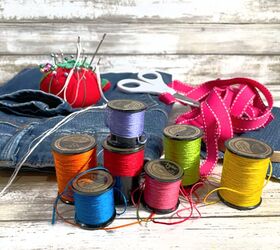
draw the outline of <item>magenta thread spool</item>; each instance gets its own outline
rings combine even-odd
[[[179,204],[179,195],[182,178],[184,173],[182,168],[174,162],[167,160],[160,159],[147,162],[144,167],[145,175],[145,183],[143,197],[142,202],[144,206],[147,210],[152,211],[159,214],[165,214],[170,213],[174,211],[178,208]]]

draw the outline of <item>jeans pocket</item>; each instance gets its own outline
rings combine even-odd
[[[0,121],[0,132],[1,130],[0,137],[1,135],[0,142],[0,157],[1,161],[0,162],[1,166],[14,166],[17,162],[17,155],[19,148],[19,142],[20,144],[22,138],[32,130],[33,126],[32,124],[27,125],[29,126],[19,127],[11,123],[3,122]]]
[[[7,113],[12,114],[20,115],[28,117],[49,117],[59,115],[65,115],[69,114],[72,110],[69,104],[62,99],[54,95],[43,92],[39,90],[21,90],[12,93],[0,96],[0,110]]]

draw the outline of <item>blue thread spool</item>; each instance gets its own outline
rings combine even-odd
[[[109,127],[111,134],[108,139],[108,143],[112,146],[122,148],[132,148],[141,145],[145,144],[147,139],[144,133],[144,117],[147,106],[143,103],[139,101],[126,99],[121,99],[108,102],[108,106],[106,112],[106,125]]]
[[[114,219],[116,215],[116,212],[114,204],[114,189],[113,191],[114,181],[113,177],[108,171],[101,169],[94,169],[91,171],[87,171],[83,174],[79,175],[72,183],[72,188],[74,193],[75,207],[75,220],[82,228],[89,229],[93,229],[102,228],[108,226]]]

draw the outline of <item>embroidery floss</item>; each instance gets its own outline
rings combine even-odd
[[[176,163],[183,168],[184,172],[184,176],[182,182],[183,186],[195,184],[199,180],[200,176],[199,172],[200,160],[200,156],[201,138],[203,134],[202,130],[197,127],[189,125],[172,125],[165,128],[163,132],[164,133],[164,137],[163,141],[164,145],[165,159],[170,160]]]
[[[257,208],[262,202],[261,196],[263,188],[268,182],[271,176],[272,168],[270,161],[270,156],[274,153],[271,147],[263,142],[255,139],[242,137],[236,137],[225,142],[226,150],[224,158],[222,175],[220,187],[215,189],[208,193],[204,200],[206,201],[209,195],[217,191],[220,198],[226,205],[241,210],[247,210]],[[265,185],[264,184],[267,170],[270,163],[270,175]]]
[[[115,100],[108,102],[107,114],[106,119],[106,123],[109,128],[111,132],[110,140],[110,144],[117,147],[125,147],[130,148],[145,143],[144,128],[144,117],[146,108],[147,108],[145,104],[141,102],[133,100]]]
[[[132,148],[122,148],[114,147],[109,144],[106,139],[103,143],[103,151],[104,165],[112,174],[116,179],[116,187],[122,191],[129,203],[130,199],[131,190],[135,189],[138,185],[138,177],[143,167],[144,159],[144,145]],[[115,197],[117,203],[121,202],[117,193]]]
[[[53,154],[56,173],[58,186],[58,193],[62,194],[68,182],[72,179],[79,173],[83,171],[96,166],[97,165],[96,154],[96,142],[95,138],[89,135],[85,134],[72,134],[63,136],[55,140],[52,144],[52,154]],[[61,196],[61,200],[66,203],[71,204],[73,203],[73,194],[71,190]]]
[[[91,106],[81,110],[74,112],[69,115],[65,117],[53,127],[48,130],[44,131],[41,135],[34,139],[33,142],[37,141],[26,153],[18,163],[15,167],[15,169],[8,182],[5,186],[0,192],[0,198],[6,192],[9,187],[10,187],[17,176],[18,173],[28,158],[40,144],[46,138],[52,134],[64,125],[66,124],[77,117],[79,114],[89,112],[96,109],[103,109],[107,106],[106,105],[103,105],[99,106]]]
[[[145,172],[145,184],[142,203],[149,210],[155,213],[164,214],[170,213],[176,210],[179,204],[179,196],[181,181],[183,174],[183,169],[175,163],[171,161],[160,159],[154,160],[147,163],[144,168]]]
[[[115,219],[116,213],[114,202],[113,188],[114,184],[114,180],[112,175],[106,170],[97,168],[86,171],[75,178],[72,182],[72,189],[74,193],[75,207],[75,222],[83,228],[88,229],[92,229],[103,228],[109,225]]]

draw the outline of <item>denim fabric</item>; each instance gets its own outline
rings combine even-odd
[[[273,116],[274,114],[274,119],[264,128],[259,129],[254,131],[250,131],[242,134],[236,135],[234,136],[247,137],[248,137],[260,140],[266,143],[270,146],[271,146],[274,151],[276,154],[280,154],[280,132],[279,128],[280,120],[280,108],[276,107],[275,106],[272,110]],[[275,179],[279,179],[280,181],[280,162],[273,162],[273,170],[272,175]],[[203,143],[201,154],[204,159],[206,155],[205,149],[206,150],[205,146]],[[220,151],[218,155],[219,159],[223,159],[224,155],[224,153]],[[269,173],[270,169],[268,169],[268,171],[267,176]]]
[[[266,143],[271,146],[275,153],[275,154],[279,154],[280,148],[280,132],[279,128],[280,120],[280,108],[276,107],[275,106],[272,110],[273,116],[274,114],[274,119],[264,128],[259,129],[257,130],[244,133],[240,136],[254,138],[262,141]],[[272,176],[277,179],[280,179],[280,163],[276,162],[273,162],[273,171]]]
[[[36,138],[45,131],[53,127],[67,115],[78,109],[73,109],[62,99],[54,95],[45,93],[39,90],[39,83],[42,75],[38,69],[25,69],[0,88],[0,167],[14,167],[21,160],[24,155],[32,146],[36,142]],[[112,85],[111,89],[105,93],[106,98],[110,100],[117,99],[133,99],[143,101],[148,107],[145,116],[145,132],[148,138],[145,150],[145,157],[148,159],[154,159],[160,157],[162,150],[162,131],[166,124],[171,107],[167,106],[159,101],[157,96],[153,96],[149,94],[126,94],[116,89],[116,84],[119,80],[127,78],[135,78],[137,73],[108,73],[102,75],[102,78],[108,79]],[[97,138],[98,146],[98,153],[101,149],[101,142],[108,136],[109,131],[105,124],[105,114],[104,110],[97,109],[80,114],[57,131],[45,139],[28,158],[24,165],[29,167],[40,168],[53,166],[53,159],[51,153],[51,143],[56,137],[70,133],[87,133],[93,135]],[[161,73],[165,82],[169,83],[172,79],[171,75],[165,73]],[[99,154],[99,161],[102,161],[102,154]]]

